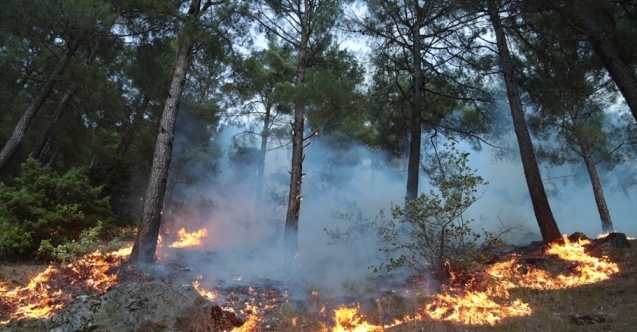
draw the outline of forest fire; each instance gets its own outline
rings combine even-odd
[[[186,232],[185,228],[182,228],[177,232],[178,240],[168,246],[171,248],[181,248],[197,246],[202,245],[201,240],[203,237],[207,237],[208,233],[207,234],[207,229],[204,228],[190,233]]]
[[[332,330],[332,332],[367,332],[382,331],[383,327],[370,324],[365,321],[363,316],[359,312],[359,308],[350,308],[342,307],[339,309],[335,310],[335,325]]]
[[[447,321],[473,325],[494,325],[506,318],[531,315],[534,311],[529,304],[511,296],[510,290],[517,288],[528,288],[540,290],[549,290],[569,288],[605,280],[620,270],[617,265],[606,260],[590,256],[585,251],[588,240],[569,241],[565,236],[564,243],[551,245],[543,252],[524,256],[517,254],[510,255],[508,260],[489,265],[480,275],[482,280],[474,280],[465,284],[445,287],[443,291],[432,295],[424,308],[416,309],[419,313],[414,317],[405,316],[401,320],[395,319],[393,325],[370,323],[361,312],[361,307],[348,308],[343,306],[335,310],[331,332],[366,332],[379,331],[411,321],[430,319]],[[46,318],[56,314],[78,294],[95,294],[102,293],[119,282],[116,272],[124,259],[130,254],[131,246],[105,254],[97,251],[83,257],[72,263],[55,268],[51,265],[43,272],[33,277],[27,286],[10,290],[6,284],[0,283],[0,290],[7,300],[5,306],[11,309],[10,315],[0,316],[1,323],[5,324],[14,319],[35,318]],[[226,302],[230,305],[223,310],[233,311],[232,307],[247,318],[242,327],[235,328],[232,332],[255,331],[268,314],[268,310],[276,309],[285,297],[278,293],[276,284],[270,284],[263,287],[239,286],[234,288],[209,290],[201,286],[203,275],[199,275],[192,284],[199,294],[214,302]],[[188,234],[182,229],[179,243],[196,243],[206,234],[205,229]],[[559,264],[552,269],[545,266],[551,264]],[[537,262],[543,263],[541,269]],[[235,299],[243,299],[236,303]]]
[[[478,290],[466,289],[455,292],[451,289],[448,293],[434,295],[434,302],[426,306],[426,310],[431,318],[477,325],[493,325],[505,318],[510,317],[529,315],[533,311],[527,304],[518,299],[511,301],[508,290],[515,288],[530,288],[540,290],[548,290],[569,288],[593,283],[609,279],[610,275],[619,271],[617,265],[588,255],[583,247],[591,241],[583,240],[573,243],[565,236],[563,244],[553,244],[546,250],[546,255],[554,255],[563,261],[570,262],[564,270],[570,270],[570,274],[558,273],[554,275],[542,269],[529,265],[522,264],[519,255],[513,255],[508,261],[497,263],[487,269],[486,273],[490,276],[485,290]]]
[[[71,302],[78,293],[89,294],[103,293],[110,287],[117,283],[117,275],[111,271],[115,270],[121,265],[121,260],[130,254],[131,247],[130,246],[108,253],[101,253],[99,250],[86,255],[71,263],[62,265],[58,268],[49,265],[46,270],[33,277],[27,286],[9,290],[6,285],[0,282],[0,288],[4,293],[4,304],[10,311],[8,317],[0,317],[1,323],[6,324],[12,319],[37,318],[46,318],[60,311],[66,304]]]

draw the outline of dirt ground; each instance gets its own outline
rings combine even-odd
[[[493,326],[475,326],[429,320],[421,320],[386,329],[384,331],[401,332],[426,331],[536,331],[540,332],[563,331],[637,331],[637,240],[630,240],[631,248],[623,249],[610,249],[605,253],[611,260],[619,265],[620,272],[612,276],[609,280],[589,285],[562,290],[542,291],[527,289],[518,289],[511,292],[512,296],[520,299],[531,306],[532,315],[507,319]],[[6,314],[2,299],[2,292],[21,286],[26,286],[31,278],[47,268],[44,264],[0,264],[0,317]],[[4,330],[0,324],[0,331]]]

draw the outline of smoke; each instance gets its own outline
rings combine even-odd
[[[187,227],[189,231],[204,227],[209,230],[203,249],[179,250],[181,258],[193,265],[198,265],[208,279],[226,284],[263,278],[279,280],[303,280],[307,283],[338,291],[345,279],[357,279],[371,273],[369,265],[378,265],[383,258],[372,238],[347,245],[328,245],[331,239],[324,230],[347,229],[349,221],[333,217],[337,213],[362,213],[362,217],[373,220],[381,210],[403,202],[406,188],[406,164],[357,144],[335,146],[320,135],[311,139],[312,143],[305,151],[303,194],[299,224],[299,255],[293,268],[284,265],[282,245],[289,183],[290,155],[289,147],[267,152],[264,184],[265,213],[254,215],[256,166],[251,158],[236,158],[238,151],[234,137],[244,131],[240,127],[228,126],[215,137],[212,146],[217,146],[220,152],[207,164],[216,164],[215,173],[198,164],[189,171],[207,180],[181,185],[175,199],[181,207],[164,217],[175,233],[178,227]],[[497,149],[485,146],[480,152],[470,152],[470,166],[489,183],[483,195],[466,213],[465,219],[474,219],[473,229],[497,230],[501,225],[521,225],[539,234],[520,162],[494,159]],[[569,182],[555,186],[557,193],[548,197],[561,232],[569,234],[578,230],[593,238],[601,231],[601,224],[589,182]],[[608,189],[605,193],[616,230],[637,237],[636,209],[621,191]],[[433,189],[424,175],[420,181],[420,193]],[[175,145],[177,155],[189,144]],[[630,198],[637,199],[637,190],[633,185]],[[460,143],[459,150],[469,150],[469,144]],[[521,238],[510,238],[509,242],[517,244]],[[188,126],[187,121],[180,121],[177,126]],[[605,189],[617,185],[607,181]],[[256,150],[256,144],[242,152]],[[552,169],[555,174],[568,169]]]

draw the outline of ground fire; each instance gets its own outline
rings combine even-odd
[[[201,229],[190,233],[186,232],[185,228],[182,228],[177,232],[178,240],[168,246],[174,248],[182,248],[198,246],[202,245],[201,239],[208,236],[207,229]]]
[[[428,303],[418,310],[418,314],[395,319],[390,323],[369,320],[362,314],[359,306],[340,306],[333,310],[334,316],[325,315],[327,320],[323,326],[334,332],[357,331],[379,331],[408,322],[429,319],[454,322],[472,325],[494,325],[509,317],[524,316],[533,314],[532,306],[511,295],[511,290],[518,288],[541,290],[565,289],[606,280],[619,271],[618,266],[604,258],[593,257],[584,251],[589,240],[571,241],[564,236],[564,243],[552,245],[544,250],[530,255],[510,254],[498,262],[484,267],[477,275],[481,275],[463,284],[454,283],[453,279],[438,292],[428,297]],[[56,314],[79,294],[98,294],[123,281],[118,278],[124,272],[131,269],[123,264],[131,250],[129,246],[116,251],[107,253],[93,252],[71,263],[56,267],[50,266],[43,272],[33,277],[27,286],[10,289],[5,283],[0,283],[0,291],[3,295],[2,325],[12,320],[31,318],[46,318]],[[283,289],[285,284],[275,282],[266,287],[241,286],[209,289],[203,287],[205,277],[199,274],[191,283],[200,294],[211,301],[231,304],[226,308],[246,318],[244,324],[233,331],[258,331],[264,317],[287,301]],[[208,232],[204,229],[187,234],[183,229],[178,232],[178,239],[168,248],[177,248],[202,246],[201,240]],[[538,267],[538,263],[557,264],[554,274]],[[292,318],[291,324],[296,325],[298,319]],[[323,307],[320,313],[331,312]]]

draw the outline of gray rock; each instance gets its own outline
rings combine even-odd
[[[617,321],[617,314],[613,313],[610,313],[606,315],[606,322],[612,323],[613,322]]]
[[[116,287],[101,295],[93,296],[80,296],[57,315],[49,319],[47,323],[47,331],[51,332],[100,331],[120,331],[124,332],[143,331],[163,331],[208,332],[216,331],[214,315],[223,315],[223,311],[217,306],[200,295],[191,285],[183,284],[170,284],[159,282],[149,282],[137,284],[127,284]]]

